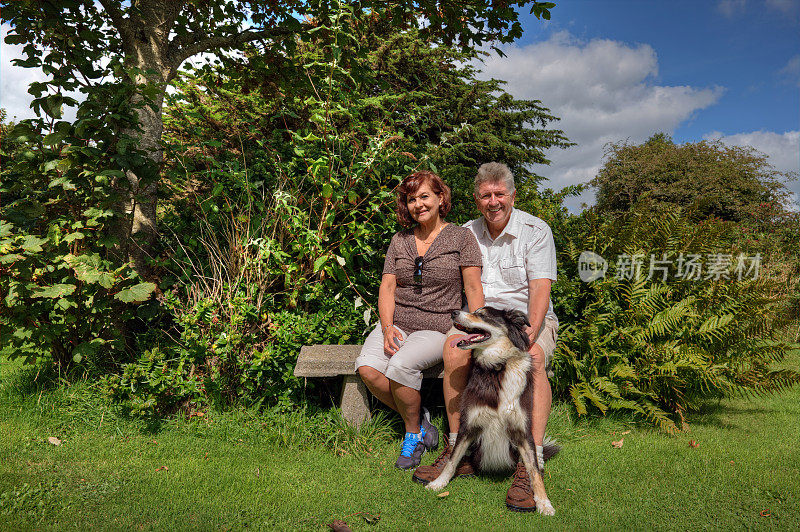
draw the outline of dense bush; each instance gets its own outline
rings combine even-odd
[[[106,142],[90,142],[82,138],[88,117],[72,123],[56,120],[60,113],[52,110],[49,122],[39,118],[3,128],[2,171],[0,175],[0,276],[0,355],[25,358],[30,363],[40,357],[51,358],[64,369],[74,364],[105,369],[116,358],[131,348],[131,338],[125,334],[128,321],[137,315],[138,308],[130,304],[148,300],[156,284],[142,281],[124,261],[115,260],[113,250],[117,242],[109,223],[114,215],[114,182],[124,177],[123,168],[138,164],[136,150],[126,151],[124,138],[112,140],[108,130]]]
[[[155,332],[148,342],[153,346],[142,354],[136,362],[123,365],[121,372],[104,378],[104,386],[110,397],[136,416],[169,415],[181,410],[188,413],[205,410],[210,406],[225,408],[239,402],[269,406],[298,404],[314,387],[314,382],[305,383],[292,374],[302,344],[359,342],[370,315],[363,305],[354,305],[352,301],[330,299],[322,300],[308,313],[296,310],[271,311],[257,306],[240,294],[229,301],[215,301],[209,298],[200,299],[190,308],[184,308],[175,294],[168,294],[164,304],[175,317],[174,327]]]
[[[620,213],[628,212],[642,199],[649,196],[651,208],[658,212],[676,207],[691,208],[696,219],[713,216],[732,221],[747,222],[759,206],[772,204],[784,210],[792,204],[792,195],[786,183],[797,178],[797,173],[779,172],[769,162],[765,155],[750,147],[727,146],[720,141],[703,141],[696,143],[675,144],[669,136],[659,132],[638,146],[625,142],[608,145],[606,152],[606,161],[591,184],[596,187],[596,209],[601,212]]]
[[[582,215],[577,233],[571,236],[561,255],[559,291],[573,295],[569,301],[556,301],[562,325],[555,364],[557,393],[572,403],[579,414],[627,411],[671,430],[684,424],[687,412],[698,409],[705,400],[738,394],[775,392],[800,381],[800,372],[776,367],[793,346],[775,337],[781,326],[780,315],[773,312],[782,299],[774,295],[775,281],[754,271],[755,259],[740,256],[732,225],[715,219],[693,224],[688,217],[674,212],[653,219],[648,206],[644,205],[616,219],[604,219],[591,210]],[[583,251],[593,251],[609,262],[605,276],[588,283],[579,281],[579,260]],[[631,268],[637,256],[642,260],[641,269]]]

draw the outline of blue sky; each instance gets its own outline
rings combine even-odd
[[[681,125],[676,132],[675,140],[692,140],[703,135],[709,124],[723,133],[732,134],[747,130],[797,130],[800,117],[800,92],[796,83],[791,83],[789,76],[781,73],[791,59],[800,53],[800,1],[785,3],[786,11],[762,2],[728,3],[730,11],[723,8],[724,4],[708,1],[693,2],[639,1],[594,2],[568,0],[560,3],[548,28],[530,32],[532,40],[536,40],[558,28],[567,30],[582,39],[605,38],[631,43],[647,43],[655,49],[659,60],[658,82],[669,85],[721,86],[726,89],[717,104],[699,112],[695,120]],[[529,17],[525,25],[534,29],[536,22],[535,17]]]
[[[558,189],[563,185],[584,182],[592,178],[602,163],[603,148],[607,142],[641,142],[659,130],[671,134],[677,142],[695,142],[705,139],[719,139],[728,144],[752,146],[768,155],[771,163],[780,171],[800,171],[800,0],[609,1],[561,0],[552,11],[552,20],[546,23],[528,15],[523,19],[524,35],[517,43],[504,47],[507,58],[494,57],[484,62],[484,75],[508,80],[507,90],[517,97],[539,99],[563,120],[558,124],[579,147],[549,152],[553,165],[535,169],[551,180],[545,185]],[[591,192],[570,205],[593,201]],[[800,195],[800,183],[794,182],[790,188]]]

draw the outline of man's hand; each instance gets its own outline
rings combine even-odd
[[[528,337],[528,340],[529,346],[533,346],[534,343],[538,336],[538,330],[536,330],[532,327],[526,327],[526,328],[525,332]]]
[[[538,336],[539,331],[542,325],[549,306],[550,296],[551,280],[545,278],[541,279],[528,280],[529,295],[528,314],[530,325],[525,331],[529,339],[529,345],[533,346]]]

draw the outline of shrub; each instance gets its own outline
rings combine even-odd
[[[774,282],[767,278],[739,278],[737,248],[732,248],[732,225],[714,220],[694,224],[676,211],[657,218],[650,217],[646,206],[642,206],[615,220],[603,220],[590,210],[582,216],[580,231],[570,239],[561,256],[561,291],[575,293],[570,312],[559,315],[563,324],[555,364],[557,393],[572,402],[579,415],[625,410],[672,431],[686,423],[686,413],[699,407],[706,400],[741,393],[770,393],[800,382],[800,372],[774,368],[794,345],[775,339],[774,331],[782,325],[775,311]],[[644,255],[645,261],[640,275],[624,275],[625,261],[609,262],[605,277],[583,284],[578,279],[578,260],[582,251],[592,251],[606,258]],[[697,254],[702,273],[699,279],[686,278],[686,259]],[[648,257],[652,257],[665,267],[650,278]],[[719,257],[730,255],[731,263],[721,267]]]
[[[125,261],[114,260],[112,250],[116,241],[108,228],[114,215],[112,181],[125,176],[112,153],[81,138],[82,123],[52,122],[47,125],[40,119],[25,121],[9,128],[3,127],[3,163],[0,191],[3,201],[0,211],[0,305],[0,356],[23,357],[29,363],[40,357],[52,358],[63,369],[78,363],[102,368],[126,349],[126,322],[138,312],[132,304],[147,300],[156,287],[153,283],[142,282]]]
[[[169,294],[164,303],[174,317],[175,326],[161,337],[150,339],[155,346],[145,351],[135,363],[125,364],[119,374],[106,377],[104,385],[109,396],[136,416],[169,415],[181,410],[189,413],[206,409],[212,405],[223,408],[239,402],[268,406],[301,404],[307,392],[306,383],[294,376],[293,371],[301,345],[318,343],[358,342],[364,331],[364,310],[340,298],[323,300],[315,311],[306,312],[285,310],[275,311],[256,307],[243,297],[235,296],[228,306],[208,298],[199,300],[192,307],[183,306],[174,294]]]

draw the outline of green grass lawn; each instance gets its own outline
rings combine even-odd
[[[86,383],[47,391],[28,389],[20,391],[15,366],[4,362],[0,392],[0,529],[215,529],[324,530],[333,519],[344,519],[354,530],[480,530],[715,529],[800,529],[800,388],[773,396],[725,401],[692,420],[689,432],[671,436],[625,422],[606,419],[592,422],[571,420],[566,407],[556,405],[549,432],[561,441],[564,450],[550,462],[545,473],[548,491],[558,513],[550,518],[507,511],[503,502],[510,480],[503,478],[456,479],[447,487],[448,496],[439,497],[411,481],[411,474],[392,467],[401,444],[397,432],[387,436],[387,422],[373,424],[371,434],[347,435],[339,423],[327,426],[334,443],[306,445],[303,424],[301,415],[263,416],[244,411],[171,421],[155,426],[117,416]],[[611,443],[625,437],[622,448],[612,448]],[[61,445],[49,444],[48,437],[59,437]],[[800,359],[800,353],[793,353],[793,365]]]

